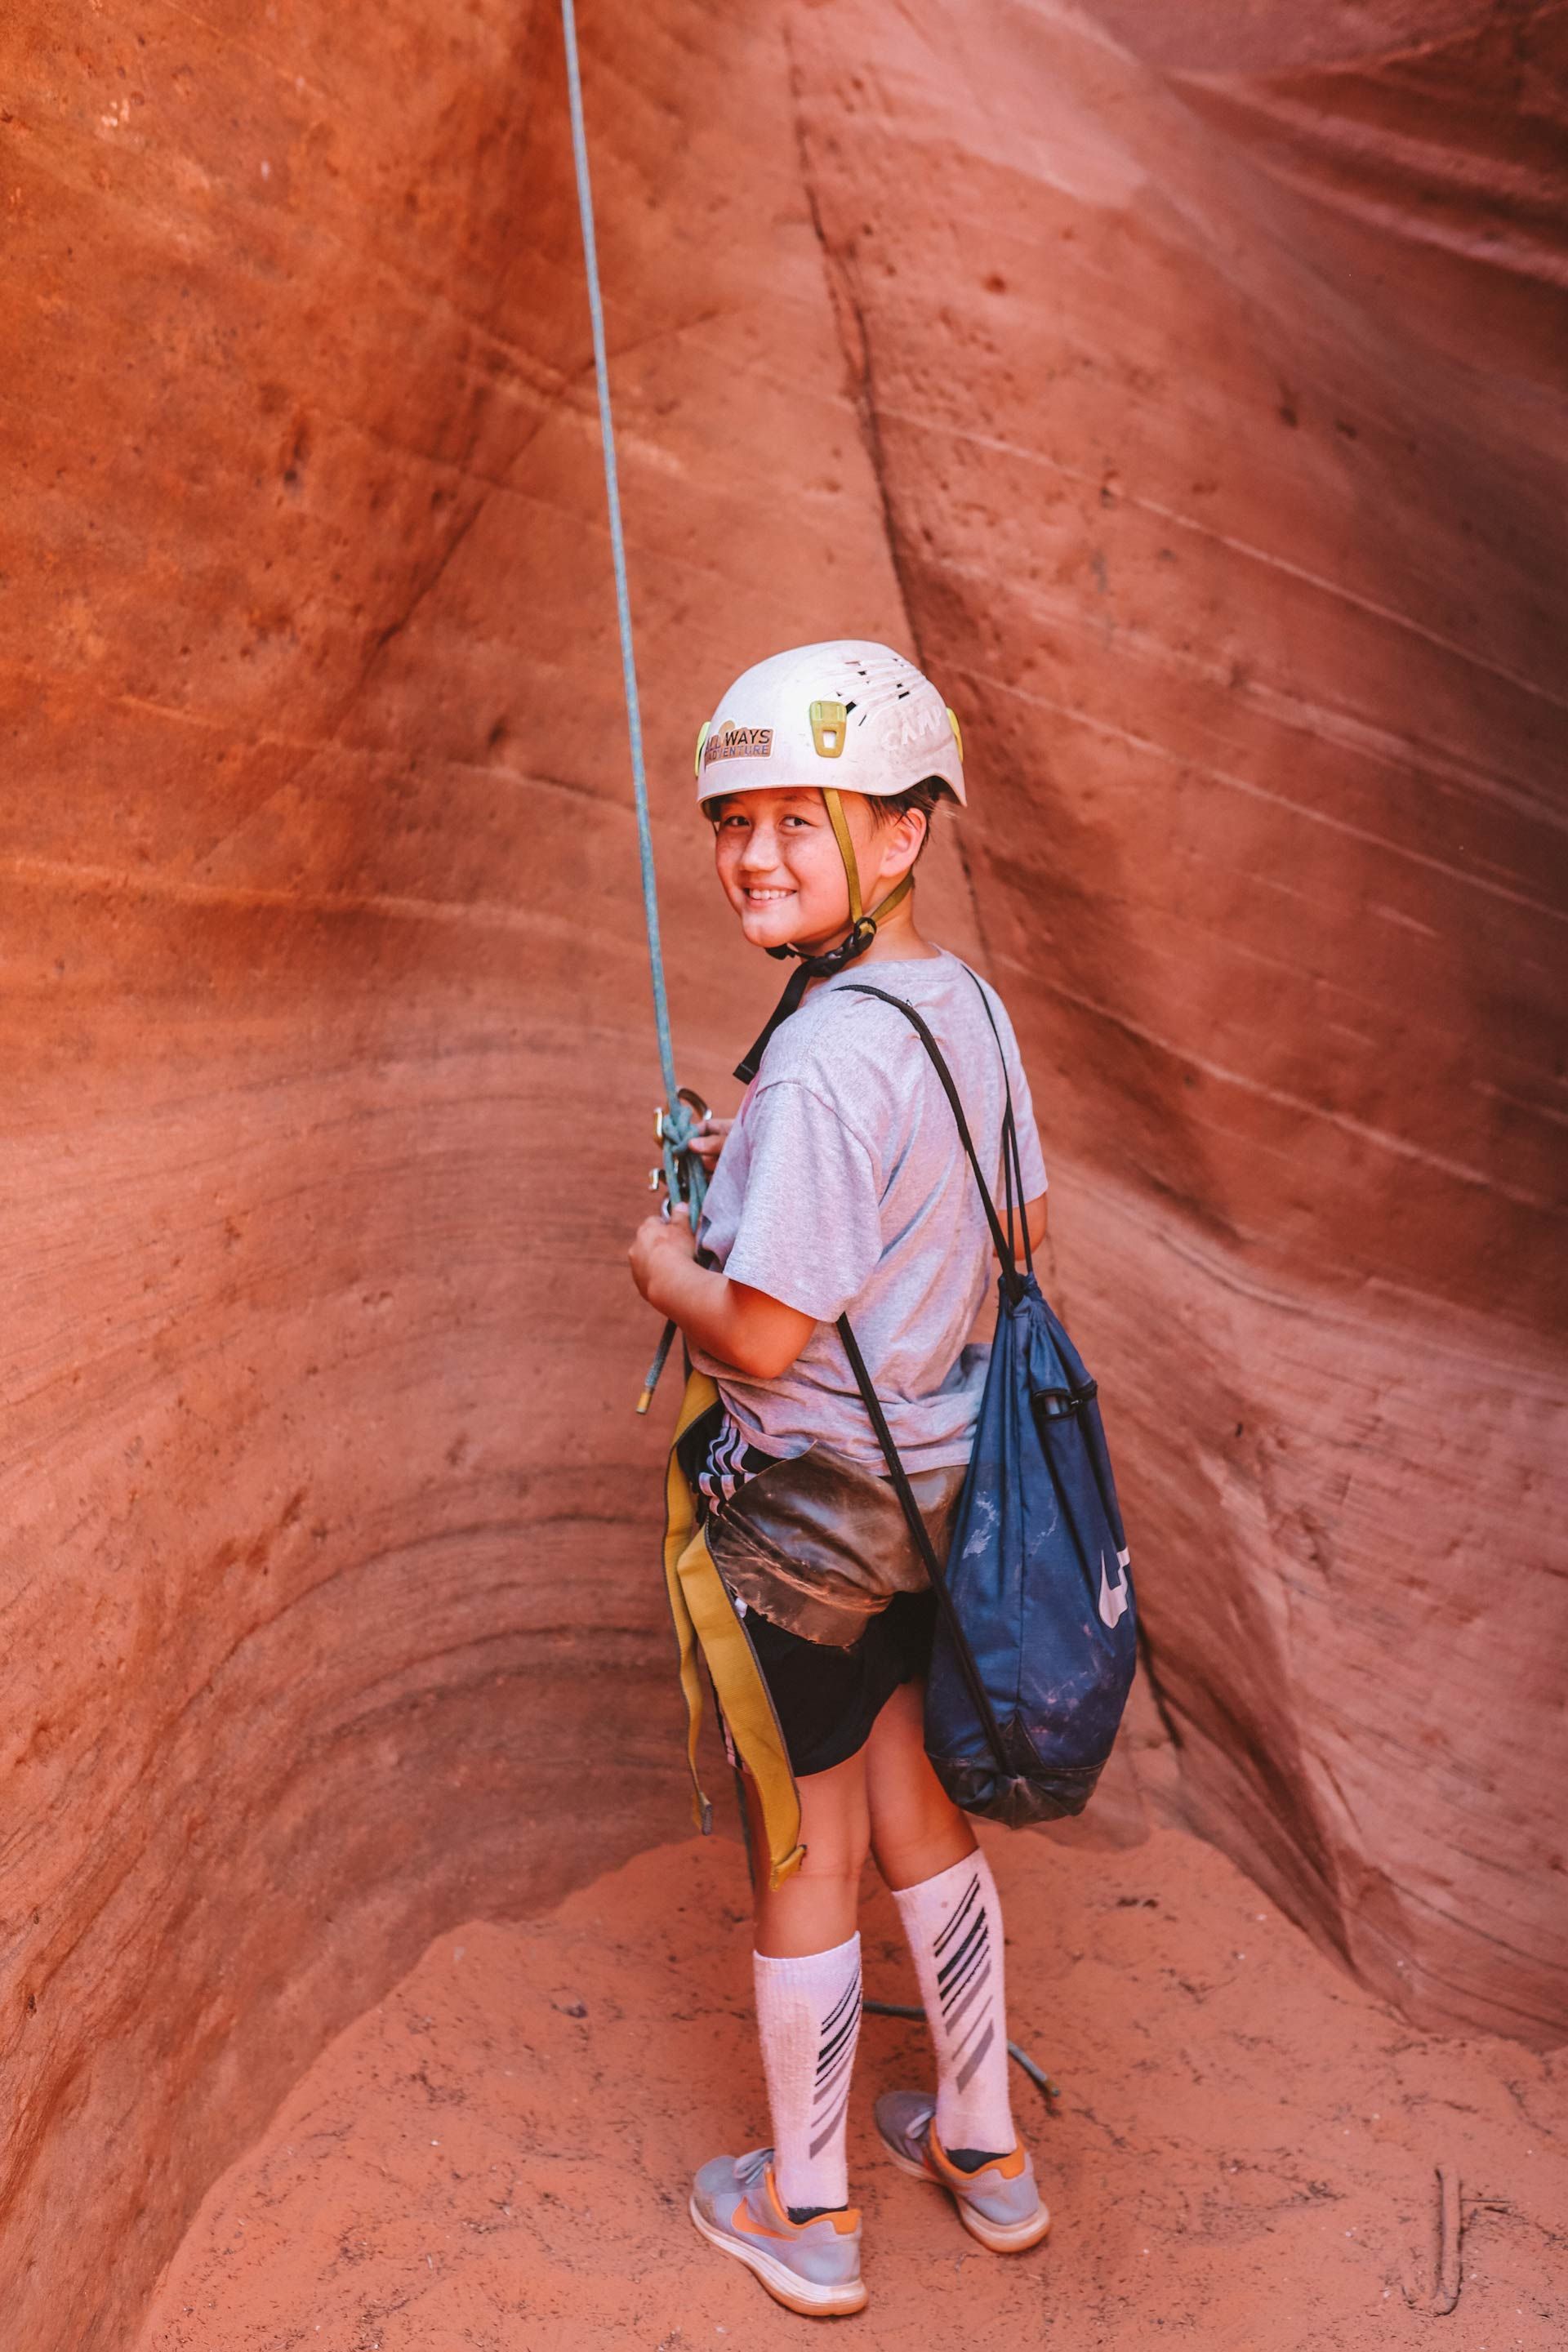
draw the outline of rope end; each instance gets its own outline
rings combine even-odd
[[[647,1415],[651,1404],[653,1393],[652,1388],[645,1386],[640,1394],[635,1408],[636,1412],[639,1415]]]

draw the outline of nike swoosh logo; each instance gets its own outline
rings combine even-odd
[[[1103,1549],[1100,1557],[1100,1580],[1098,1610],[1102,1622],[1110,1629],[1115,1628],[1130,1603],[1131,1596],[1126,1576],[1129,1555],[1126,1551],[1119,1551],[1117,1557],[1120,1580],[1114,1588],[1108,1582]]]

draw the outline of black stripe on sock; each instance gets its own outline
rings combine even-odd
[[[819,2079],[837,2053],[844,2042],[856,2030],[858,2021],[858,2011],[853,2011],[843,2022],[835,2035],[820,2049],[816,2071]]]
[[[842,2118],[847,2107],[849,2093],[847,2085],[843,2096],[829,2119],[809,2143],[809,2156],[815,2158],[832,2137]]]
[[[986,1964],[971,1980],[967,1987],[950,2010],[944,2010],[943,2022],[950,2034],[953,2032],[965,2011],[984,1992],[989,1981],[990,1972],[988,1958]]]
[[[976,1947],[957,1976],[942,1992],[942,2006],[945,2015],[955,2002],[968,1988],[980,1969],[988,1964],[989,1957],[988,1939],[983,1939]]]
[[[962,1921],[980,1889],[980,1881],[977,1873],[973,1879],[960,1906],[936,1938],[933,1949],[939,1955]]]
[[[961,2093],[965,2089],[993,2042],[994,2036],[994,2021],[987,2018],[985,2032],[957,2074],[956,2089]]]
[[[957,1971],[962,1968],[976,1945],[987,1937],[986,1916],[982,1912],[973,1923],[966,1937],[938,1972],[938,1982],[945,1996],[945,1988]]]
[[[843,2051],[835,2063],[826,2074],[819,2076],[814,2089],[814,2105],[818,2105],[852,2063],[855,2053],[854,2046],[849,2046]]]
[[[824,2034],[830,2032],[847,2004],[859,1992],[861,1980],[860,1974],[858,1969],[846,1990],[824,2021],[822,2031]]]

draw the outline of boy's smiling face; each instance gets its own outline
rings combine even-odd
[[[849,928],[848,889],[842,859],[819,790],[794,788],[751,791],[711,802],[707,808],[715,826],[716,872],[749,943],[763,948],[792,944],[815,950],[834,944]],[[857,855],[863,904],[874,907],[912,862],[924,831],[923,819],[879,824],[864,795],[845,793],[841,801]]]

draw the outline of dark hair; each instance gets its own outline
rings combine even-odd
[[[912,810],[921,814],[928,822],[916,860],[929,844],[937,803],[952,795],[950,787],[943,779],[931,776],[899,794],[889,796],[865,794],[876,824],[885,826],[893,824],[900,814]],[[719,804],[731,795],[718,790],[701,800],[702,815],[716,824]]]
[[[949,795],[950,789],[943,780],[931,776],[900,793],[890,796],[868,796],[875,821],[881,825],[891,824],[905,812],[918,812],[926,818],[926,830],[917,855],[917,862],[929,844],[937,803]]]

